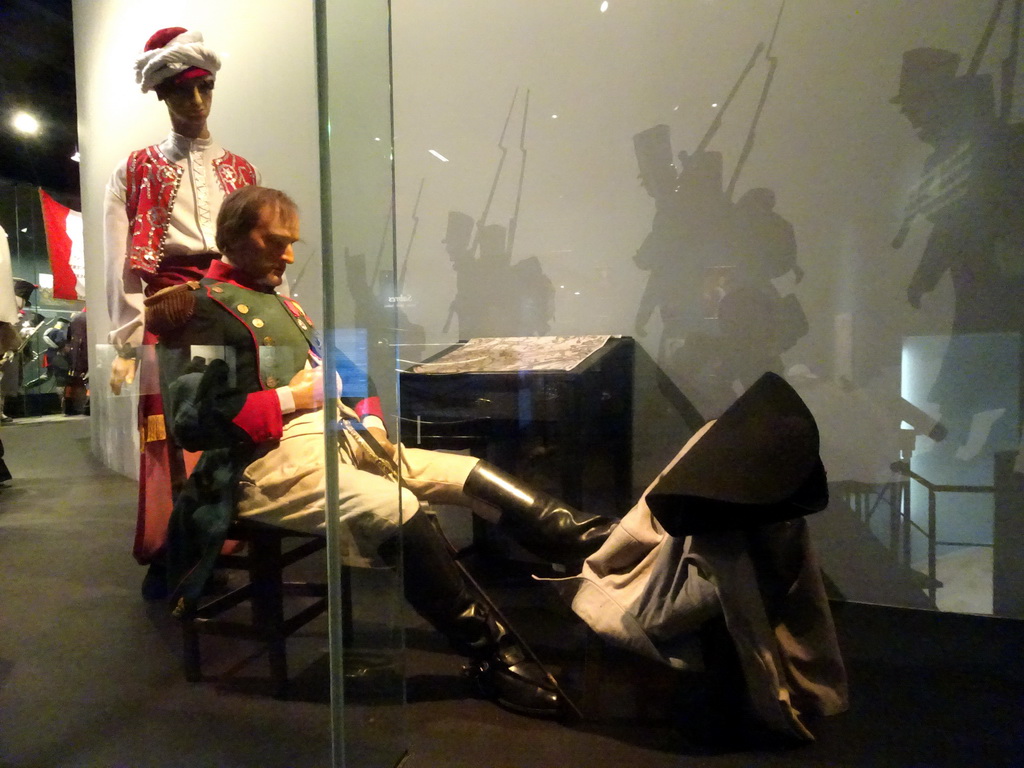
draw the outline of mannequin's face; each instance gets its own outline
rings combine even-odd
[[[158,89],[158,98],[166,104],[172,124],[176,132],[194,138],[200,138],[206,129],[206,122],[211,110],[214,85],[214,78],[211,74],[199,77],[191,78],[177,84],[169,84]]]
[[[294,262],[293,244],[300,239],[298,215],[289,210],[283,210],[274,204],[262,207],[259,222],[246,238],[225,249],[225,258],[234,267],[245,274],[256,283],[273,288],[281,286],[286,267]]]

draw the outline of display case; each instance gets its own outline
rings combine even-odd
[[[1012,460],[1019,449],[1022,238],[1018,23],[1010,4],[952,0],[913,5],[883,2],[598,2],[264,1],[183,4],[183,13],[230,53],[217,93],[220,137],[259,164],[265,184],[291,192],[303,217],[290,289],[323,333],[324,366],[375,384],[391,443],[479,458],[591,513],[620,519],[699,428],[721,415],[768,371],[786,380],[814,416],[830,494],[826,509],[806,517],[832,599],[1004,615],[1019,611],[1002,530],[1014,542],[1020,495]],[[415,741],[406,720],[411,678],[454,667],[437,634],[404,605],[401,568],[346,571],[349,594],[334,590],[327,624],[331,757],[336,765],[396,766]],[[90,30],[82,127],[90,306],[103,307],[100,190],[123,146],[159,134],[140,106],[106,98],[141,31],[169,20],[111,1],[76,4],[76,26]],[[420,511],[436,519],[473,578],[492,591],[540,658],[582,658],[589,636],[565,634],[575,645],[545,648],[546,629],[572,619],[560,588],[530,578],[566,574],[510,545],[490,512],[431,502]],[[94,443],[110,464],[131,472],[133,435],[134,403],[95,389]],[[329,583],[342,584],[340,479],[328,461],[325,507]],[[535,351],[595,338],[602,342],[559,371],[506,359],[522,340]],[[111,364],[104,320],[89,327],[99,369]],[[326,455],[337,453],[343,434],[326,429]],[[115,142],[103,129],[110,121],[126,127]],[[728,485],[734,465],[724,460],[717,471]],[[328,403],[341,392],[328,377]]]

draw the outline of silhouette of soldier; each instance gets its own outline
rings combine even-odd
[[[635,334],[642,337],[656,309],[663,324],[657,360],[703,414],[719,412],[765,371],[782,371],[781,355],[809,331],[807,321],[796,295],[781,296],[772,281],[792,271],[798,283],[803,274],[796,262],[796,240],[792,225],[775,210],[775,194],[768,188],[751,189],[734,202],[738,179],[755,143],[756,129],[767,101],[779,60],[772,52],[785,5],[782,1],[767,45],[759,42],[693,153],[679,152],[679,172],[672,156],[669,126],[658,125],[633,136],[642,186],[656,202],[651,231],[633,259],[638,267],[651,272],[636,315]],[[722,153],[707,149],[722,124],[723,116],[763,54],[767,67],[757,104],[735,166],[725,182]]]
[[[458,316],[460,338],[544,335],[549,329],[553,314],[553,288],[536,257],[530,257],[513,264],[508,246],[506,227],[496,224],[479,227],[476,245],[480,255],[474,255],[474,244],[470,241],[476,223],[465,213],[451,211],[449,215],[445,246],[456,274],[456,296],[452,304],[451,313]]]
[[[728,287],[718,306],[719,331],[723,340],[724,368],[747,387],[765,371],[782,372],[781,354],[808,332],[807,320],[794,294],[782,297],[772,281],[792,271],[798,283],[804,275],[796,260],[797,246],[793,225],[775,211],[775,193],[768,188],[753,188],[740,197],[731,211],[732,258],[735,268]]]
[[[656,202],[652,228],[634,257],[634,263],[651,273],[636,316],[635,333],[642,337],[653,312],[658,309],[663,327],[658,360],[698,407],[709,413],[719,411],[735,398],[737,384],[744,389],[766,371],[782,371],[781,354],[808,332],[807,320],[795,295],[781,296],[772,281],[792,271],[798,282],[804,274],[797,264],[797,244],[792,224],[775,211],[775,195],[769,188],[752,188],[733,204],[723,187],[722,154],[704,150],[678,154],[683,168],[677,173],[672,158],[668,125],[660,125],[636,135],[633,140],[643,187]]]
[[[501,153],[488,196],[479,220],[475,222],[466,214],[456,211],[449,212],[445,246],[456,274],[457,289],[443,330],[447,333],[453,316],[459,315],[459,338],[510,336],[538,336],[548,333],[554,314],[554,290],[537,257],[530,257],[513,263],[512,253],[518,221],[527,160],[526,131],[529,107],[529,90],[524,96],[519,142],[520,164],[514,208],[507,226],[487,223],[495,192],[500,182],[508,150],[505,143],[508,127],[519,96],[518,88],[513,97],[498,144]]]
[[[903,227],[893,244],[899,248],[916,216],[925,216],[933,226],[907,290],[908,303],[919,309],[923,297],[934,289],[948,272],[955,296],[950,342],[928,399],[937,404],[956,445],[968,441],[974,416],[1014,405],[998,394],[998,387],[979,385],[978,375],[997,376],[999,371],[1016,369],[1017,360],[1007,361],[1004,353],[982,334],[1024,331],[1024,216],[1021,203],[1024,192],[1024,139],[1019,126],[1010,126],[996,113],[991,76],[969,73],[958,77],[959,55],[936,48],[920,48],[904,52],[898,94],[890,101],[898,105],[920,140],[933,147],[909,202]],[[987,435],[971,439],[972,447],[957,454],[966,459],[976,455]]]
[[[470,330],[478,325],[476,319],[485,312],[480,305],[483,294],[475,289],[476,273],[475,245],[473,244],[474,220],[470,215],[457,211],[450,211],[448,215],[447,229],[443,242],[451,264],[456,274],[456,294],[451,304],[448,320],[445,325],[446,331],[453,317],[457,316],[459,323],[459,338],[466,339],[473,335]]]
[[[673,161],[668,125],[658,125],[633,137],[642,188],[656,201],[651,230],[633,258],[637,266],[651,273],[635,319],[635,334],[640,337],[646,336],[646,326],[657,308],[663,325],[662,352],[672,349],[672,341],[681,342],[693,331],[711,332],[713,325],[704,321],[715,318],[689,287],[704,285],[707,270],[722,265],[726,249],[728,207],[723,198],[721,153],[700,151],[688,156],[682,152],[683,171],[678,172]]]

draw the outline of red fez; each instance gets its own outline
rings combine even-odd
[[[154,33],[145,44],[144,50],[148,51],[163,47],[176,37],[181,34],[187,31],[184,27],[171,27],[162,29]]]

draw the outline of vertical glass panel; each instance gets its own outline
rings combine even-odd
[[[332,649],[332,706],[336,765],[394,766],[402,759],[408,744],[404,709],[403,638],[399,532],[400,485],[374,471],[361,471],[373,455],[369,436],[354,413],[379,402],[383,414],[395,414],[395,319],[390,297],[396,295],[392,205],[393,191],[389,27],[388,3],[323,0],[317,4],[318,66],[321,118],[322,221],[324,236],[324,359],[328,370],[335,370],[342,403],[340,413],[328,412],[329,422],[340,426],[328,432],[328,456],[336,450],[341,457],[333,477],[328,473],[329,558],[335,584],[343,584],[336,605]],[[383,425],[393,430],[392,417],[385,415]],[[333,382],[326,383],[325,393],[330,394]]]
[[[925,6],[876,2],[598,2],[521,3],[402,0],[393,17],[397,241],[402,339],[403,440],[456,447],[477,428],[482,455],[581,503],[625,510],[699,425],[719,415],[766,370],[779,373],[792,385],[816,417],[832,496],[827,510],[808,518],[834,598],[969,612],[1024,615],[1019,568],[1007,554],[1020,543],[1020,462],[1020,341],[1024,267],[1019,11],[1013,3],[946,0]],[[596,335],[633,340],[633,381],[600,388],[604,409],[567,418],[558,386],[515,354]],[[462,340],[497,337],[461,369],[436,367],[440,356]],[[615,407],[631,415],[609,454],[586,430],[615,423]],[[625,475],[627,497],[588,492]]]
[[[250,280],[220,273],[219,283],[241,280],[238,286],[202,294],[213,317],[209,336],[186,325],[164,329],[163,384],[185,382],[193,373],[226,372],[211,388],[181,393],[205,407],[224,392],[241,409],[254,391],[276,388],[307,360],[306,319],[323,329],[316,42],[313,5],[306,0],[227,0],[215,3],[185,0],[163,9],[126,0],[76,0],[74,6],[76,67],[90,337],[92,341],[93,450],[112,468],[137,477],[140,469],[139,426],[146,427],[145,488],[145,540],[135,536],[135,499],[125,502],[123,561],[159,562],[160,516],[171,504],[169,483],[149,482],[149,468],[161,480],[148,448],[162,449],[163,435],[184,435],[203,456],[187,482],[183,515],[203,508],[211,493],[227,492],[254,458],[281,446],[259,427],[232,435],[239,452],[227,457],[216,449],[230,431],[207,412],[193,432],[179,422],[161,430],[189,408],[165,410],[166,420],[148,406],[141,420],[137,400],[157,393],[151,345],[132,339],[143,366],[134,384],[113,397],[108,386],[115,353],[107,334],[119,326],[106,299],[122,292],[122,270],[105,268],[126,254],[127,243],[159,261],[149,293],[194,263],[190,257],[217,245],[213,233],[222,193],[251,179],[249,162],[263,185],[284,190],[299,206],[301,229],[281,291],[299,302],[283,304],[258,292],[249,301]],[[318,611],[324,579],[323,532],[315,515],[324,508],[322,489],[315,486],[306,496],[310,538],[285,537],[287,597],[275,602],[273,538],[295,521],[272,520],[275,509],[243,531],[253,545],[239,553],[261,561],[250,570],[236,558],[217,558],[225,576],[197,586],[195,604],[230,637],[202,636],[183,653],[181,624],[167,615],[172,606],[161,601],[124,604],[138,619],[151,609],[160,638],[154,658],[180,679],[203,679],[184,694],[194,712],[208,696],[236,736],[218,744],[224,761],[272,765],[327,764],[331,751],[327,621]],[[138,86],[134,64],[153,33],[180,25],[200,34],[219,61],[211,107],[168,111],[169,101]],[[117,229],[133,215],[112,174],[128,175],[128,153],[156,145],[153,162],[163,168],[175,161],[180,172],[147,175],[142,166],[131,176],[142,185],[154,178],[173,206],[154,205],[142,219],[158,229],[169,219],[161,256]],[[123,584],[132,594],[159,597],[158,569],[138,568],[137,582]],[[229,504],[217,504],[218,510],[181,535],[179,551],[192,550],[189,533],[233,512]],[[264,642],[281,608],[289,635],[285,646]],[[150,713],[167,733],[188,733],[173,711]],[[211,142],[187,140],[202,116]],[[183,580],[170,576],[175,599],[189,577],[204,570],[189,568]],[[274,402],[265,400],[252,413],[275,420]],[[269,468],[294,475],[308,466],[283,463]],[[261,624],[262,638],[243,635],[249,620]],[[222,585],[242,590],[220,601]],[[202,69],[214,68],[213,58],[202,55]],[[251,717],[253,702],[267,716]],[[322,437],[314,433],[308,442],[320,447]],[[254,607],[245,594],[264,598]],[[192,370],[176,370],[182,357]],[[232,164],[226,152],[248,163]],[[247,321],[250,331],[232,335]],[[181,456],[167,449],[170,464]],[[288,360],[287,349],[302,351]]]

